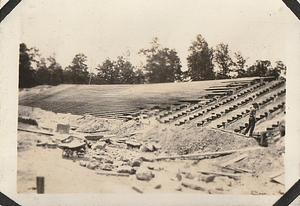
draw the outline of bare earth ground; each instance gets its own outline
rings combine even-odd
[[[80,160],[62,159],[61,154],[61,149],[51,149],[36,146],[37,141],[50,141],[48,136],[18,131],[18,174],[17,181],[19,193],[36,193],[35,176],[45,176],[45,193],[87,193],[91,192],[112,193],[135,193],[134,186],[143,192],[150,193],[173,192],[182,192],[206,194],[251,194],[255,195],[264,194],[281,194],[284,190],[284,186],[271,181],[271,177],[283,171],[284,138],[266,148],[262,147],[258,150],[228,155],[211,159],[193,160],[164,160],[151,162],[143,161],[137,170],[143,167],[155,175],[150,181],[138,180],[134,174],[124,177],[106,176],[97,174],[97,171],[102,171],[101,166],[109,164],[113,165],[113,171],[117,170],[120,164],[127,165],[136,158],[143,156],[150,158],[168,155],[177,155],[182,149],[192,154],[196,152],[212,152],[253,147],[257,146],[257,142],[252,139],[230,134],[208,130],[186,129],[160,125],[154,120],[145,120],[142,124],[134,121],[123,123],[111,120],[106,120],[88,117],[86,123],[77,116],[66,114],[57,114],[32,108],[20,107],[19,113],[27,112],[36,119],[40,115],[48,117],[43,124],[53,126],[57,120],[61,119],[74,125],[80,121],[83,125],[81,129],[87,128],[95,123],[104,122],[103,129],[111,124],[119,126],[111,131],[102,133],[108,136],[115,134],[116,136],[111,138],[113,143],[106,146],[101,153],[102,156],[111,160],[108,164],[99,159],[97,168],[90,169],[80,166]],[[238,180],[227,176],[211,175],[206,175],[198,172],[205,171],[223,172],[233,174],[233,172],[221,170],[218,165],[241,155],[246,154],[245,158],[232,164],[233,167],[243,168],[254,173],[243,172],[234,174],[239,176]],[[157,152],[142,152],[138,149],[116,148],[123,145],[116,143],[116,138],[125,138],[139,142],[143,145],[154,143],[161,145]],[[35,127],[19,123],[19,127],[27,129],[35,129]]]

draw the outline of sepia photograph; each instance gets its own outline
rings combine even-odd
[[[74,193],[151,194],[172,193],[179,194],[282,195],[285,191],[285,185],[286,91],[287,71],[293,66],[286,50],[288,42],[288,22],[292,15],[282,1],[194,0],[111,0],[65,1],[53,0],[37,1],[29,0],[23,2],[19,48],[17,155],[17,192],[27,194],[57,194]]]

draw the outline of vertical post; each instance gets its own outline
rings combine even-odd
[[[43,194],[44,192],[44,177],[40,176],[38,176],[37,175],[36,180],[37,194]]]

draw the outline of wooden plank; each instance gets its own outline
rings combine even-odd
[[[53,136],[54,134],[53,133],[49,133],[40,131],[29,130],[20,128],[18,128],[18,131],[28,132],[31,133],[35,133],[49,136]]]
[[[247,138],[249,138],[249,137],[240,133],[230,132],[232,131],[222,129],[220,128],[211,127],[209,128],[217,131],[224,132],[226,133],[235,135]]]
[[[159,157],[152,159],[158,161],[160,160],[169,159],[187,158],[195,158],[199,157],[202,158],[208,156],[215,156],[228,155],[237,152],[243,152],[247,151],[254,150],[262,149],[262,147],[249,147],[251,148],[247,148],[232,150],[223,151],[213,152],[202,153],[194,154],[183,155],[165,156]]]
[[[240,175],[238,175],[230,173],[217,172],[211,171],[198,171],[199,173],[206,174],[211,174],[219,176],[225,176],[235,179],[239,179],[240,177]]]
[[[243,154],[241,155],[236,157],[228,161],[221,164],[220,165],[221,167],[225,167],[241,160],[247,157],[249,155],[245,154]]]
[[[127,177],[131,176],[128,174],[120,173],[110,172],[106,172],[102,171],[104,172],[100,171],[102,172],[98,171],[96,174],[100,175],[113,176]]]
[[[132,186],[132,189],[139,193],[143,193],[143,191],[138,188],[134,186]]]
[[[284,185],[285,185],[284,182],[285,184],[284,179],[284,174],[283,173],[279,175],[271,178],[271,181],[277,183]]]
[[[226,169],[241,173],[245,172],[248,173],[252,173],[250,174],[254,173],[254,171],[248,170],[247,169],[234,167],[226,166],[227,167],[223,167],[221,168]]]

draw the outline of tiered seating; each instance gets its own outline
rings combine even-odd
[[[188,107],[187,105],[182,105],[182,104],[177,107],[175,107],[170,111],[165,111],[161,112],[158,116],[158,120],[163,123],[171,122],[172,121],[176,119],[185,115],[186,114],[181,115],[181,114],[178,115],[174,113]],[[218,99],[221,99],[219,98],[214,98],[217,96],[222,96],[222,95],[212,94],[207,94],[203,96],[203,97],[208,100],[204,103],[203,102],[197,103],[193,105],[185,110],[187,113],[191,113],[210,105],[210,104],[214,102]],[[265,84],[266,83],[258,84],[256,83],[261,81],[259,79],[255,79],[251,81],[246,83],[244,82],[234,82],[230,84],[225,86],[229,88],[234,87],[236,91],[240,91],[241,89],[245,89],[245,87],[249,87],[249,82],[251,85],[255,84],[252,89],[255,89]],[[247,88],[246,91],[242,91],[243,93],[238,95],[240,96],[238,97],[245,95],[250,92],[252,87],[251,88]],[[221,102],[220,106],[234,100],[234,98],[229,101]],[[160,120],[163,118],[168,116],[170,115],[175,115],[172,117],[168,118],[164,120]],[[223,86],[216,86],[212,88],[225,87]],[[228,93],[227,95],[223,95],[223,97],[224,96],[228,97]],[[213,89],[209,89],[207,90],[211,90]],[[215,107],[218,108],[218,107],[219,106]]]
[[[187,122],[196,118],[204,115],[204,114],[214,110],[215,109],[219,108],[219,107],[229,103],[232,102],[238,98],[242,97],[259,88],[265,85],[264,81],[263,83],[256,84],[253,86],[244,90],[237,94],[229,97],[213,105],[209,105],[209,106],[205,108],[205,110],[195,112],[184,118],[179,120],[174,124],[177,126],[179,126]],[[248,98],[240,102],[236,105],[234,105],[225,110],[225,113],[227,113],[236,109],[240,106],[245,104],[252,100],[251,98]],[[208,118],[208,120],[213,120],[220,117],[221,115],[222,114],[217,114]],[[188,112],[190,111],[194,111],[192,110],[188,110]]]
[[[262,89],[264,90],[259,91],[243,100],[238,102],[231,106],[227,108],[222,112],[218,114],[213,114],[201,121],[197,123],[197,126],[202,126],[207,123],[209,123],[218,118],[224,114],[227,114],[232,111],[236,109],[242,105],[244,105],[250,102],[254,99],[258,97],[257,94],[259,94],[263,91],[270,90],[270,88],[275,88],[281,84],[279,81],[268,88]],[[268,97],[261,102],[257,103],[261,106],[266,104],[275,99],[276,97],[281,95],[285,93],[286,89],[283,89],[278,92],[269,97]],[[221,122],[223,123],[217,125],[218,129],[219,128],[223,126],[227,124],[225,123],[230,123],[238,119],[238,117],[242,118],[243,116],[242,114],[238,114],[240,115],[236,117],[232,117],[232,119],[229,119],[225,122]],[[250,111],[249,109],[244,112],[249,113]]]
[[[267,117],[271,114],[278,110],[283,109],[283,108],[285,104],[285,102],[283,102],[279,104],[270,109],[267,110],[269,111],[262,113],[257,117],[256,118],[257,121],[261,120]],[[240,127],[233,130],[236,132],[240,132],[245,129],[248,125],[248,123],[244,123],[244,125],[238,126]]]
[[[179,105],[178,107],[174,107],[172,110],[163,112],[159,114],[159,118],[158,120],[162,123],[169,123],[175,121],[175,125],[179,126],[204,115],[222,106],[232,102],[258,90],[256,93],[231,106],[227,108],[220,114],[212,115],[207,118],[208,122],[218,118],[224,114],[228,113],[235,110],[239,107],[244,105],[252,101],[253,99],[263,95],[271,91],[271,90],[284,84],[284,81],[280,81],[274,82],[271,86],[266,84],[265,82],[261,82],[259,79],[254,81],[250,87],[246,84],[242,86],[243,90],[239,91],[237,94],[224,97],[226,98],[220,98],[216,102],[217,98],[212,98],[205,102],[198,103],[191,106],[184,105],[184,106]],[[244,87],[248,86],[248,88]]]

